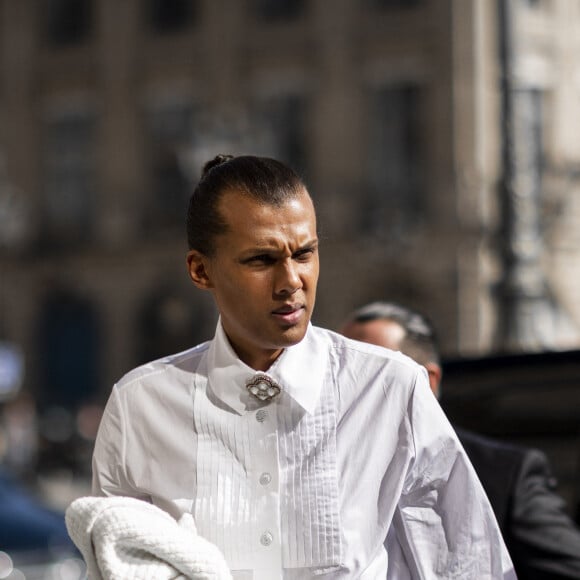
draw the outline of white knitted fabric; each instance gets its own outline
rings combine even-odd
[[[231,580],[231,575],[223,556],[217,547],[197,534],[193,517],[188,513],[184,514],[178,522],[164,511],[149,503],[128,497],[84,497],[73,501],[66,511],[66,523],[69,534],[85,559],[89,580]]]

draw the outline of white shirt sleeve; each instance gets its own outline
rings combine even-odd
[[[408,415],[414,448],[414,459],[410,465],[394,520],[395,531],[413,578],[441,578],[516,579],[515,574],[491,507],[477,476],[453,429],[430,390],[423,374],[419,374],[409,401]]]
[[[104,411],[94,449],[92,464],[92,495],[97,496],[125,496],[148,500],[149,498],[138,493],[130,484],[126,475],[125,446],[125,431],[126,427],[124,413],[116,385],[112,391]]]

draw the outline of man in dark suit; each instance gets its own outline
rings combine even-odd
[[[566,513],[564,500],[558,495],[547,457],[539,450],[512,445],[460,429],[455,429],[478,475],[491,503],[520,580],[547,580],[580,579],[580,531]],[[426,317],[399,305],[385,302],[376,302],[354,312],[339,330],[347,337],[400,351],[424,366],[427,370],[432,391],[439,397],[442,370],[435,330]]]

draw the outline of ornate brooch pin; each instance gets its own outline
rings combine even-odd
[[[249,393],[258,399],[263,402],[269,402],[281,393],[281,388],[268,376],[264,374],[258,374],[246,383],[246,387]]]

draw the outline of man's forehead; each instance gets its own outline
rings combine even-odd
[[[255,194],[251,191],[246,189],[241,189],[233,187],[222,191],[219,202],[227,205],[239,203],[244,203],[261,206],[279,207],[298,199],[301,200],[308,199],[312,203],[312,199],[308,191],[304,186],[301,186],[295,190],[290,189],[285,194],[275,193],[269,198]]]
[[[219,211],[226,226],[224,233],[226,237],[234,235],[238,244],[260,245],[277,244],[281,238],[292,238],[296,244],[312,243],[317,241],[316,215],[310,196],[306,193],[290,197],[281,205],[268,204],[240,192],[230,191],[225,194],[220,201]]]
[[[375,319],[375,320],[364,322],[356,322],[352,324],[350,329],[346,328],[346,334],[358,340],[374,344],[395,350],[399,350],[400,346],[406,335],[405,329],[398,323],[394,321],[383,319]]]
[[[316,212],[311,198],[306,190],[298,194],[289,196],[280,203],[264,201],[255,197],[248,193],[235,190],[229,190],[222,195],[218,204],[218,210],[226,222],[246,222],[254,218],[258,220],[265,217],[276,216],[283,212],[288,216],[316,220]]]

